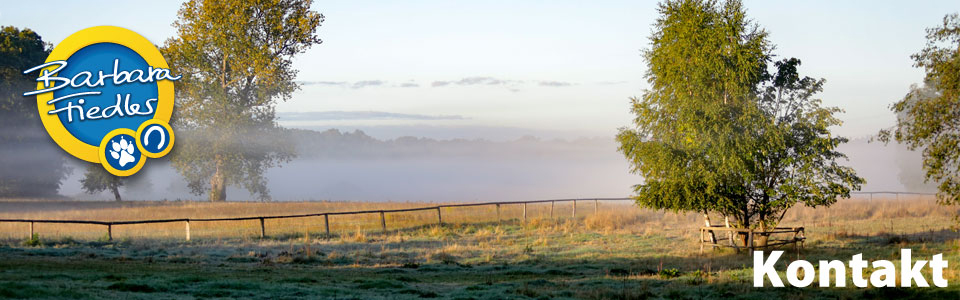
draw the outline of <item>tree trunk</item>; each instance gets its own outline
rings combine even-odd
[[[119,187],[116,185],[111,185],[111,188],[110,188],[113,193],[115,197],[115,201],[119,202],[122,201],[121,196],[119,192]]]
[[[739,235],[733,233],[735,232],[729,231],[728,230],[727,234],[731,245],[739,246],[735,240],[735,236]],[[724,216],[724,221],[726,229],[727,228],[731,228],[731,226],[730,221],[728,216]]]
[[[712,225],[707,212],[704,212],[703,214],[705,225],[705,226],[709,228],[713,226]],[[710,233],[710,239],[711,243],[716,244],[717,240],[715,235],[713,231],[709,231]]]
[[[754,243],[759,247],[764,247],[767,245],[769,236],[765,232],[767,231],[766,222],[761,221],[762,222],[759,223],[760,231],[764,233],[759,234],[754,237]]]
[[[226,180],[225,175],[223,169],[223,160],[221,156],[217,154],[216,158],[216,170],[210,180],[211,189],[209,194],[211,202],[221,202],[226,201]]]

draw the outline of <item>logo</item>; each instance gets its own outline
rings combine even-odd
[[[39,70],[37,89],[23,94],[25,96],[36,96],[38,110],[44,127],[53,140],[68,153],[82,160],[100,164],[110,173],[117,176],[130,176],[142,168],[147,158],[159,158],[170,152],[176,139],[169,123],[174,104],[174,82],[182,76],[174,76],[157,48],[146,38],[128,29],[112,26],[96,26],[76,32],[55,47],[44,64],[25,70],[25,74]]]

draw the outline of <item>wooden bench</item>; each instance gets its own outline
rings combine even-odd
[[[768,248],[782,245],[793,244],[798,256],[805,240],[804,227],[777,227],[767,231],[762,231],[750,229],[735,228],[715,225],[716,226],[700,227],[700,253],[702,254],[705,245],[709,245],[713,249],[721,247],[728,247],[733,248],[739,253],[740,249],[745,249],[749,251]],[[717,237],[719,232],[727,232],[729,243],[721,243]],[[756,241],[757,236],[765,236],[767,240],[765,244],[761,245],[757,245]],[[777,239],[773,238],[774,235],[788,235],[791,237]],[[745,235],[746,239],[746,245],[740,245],[739,243]]]

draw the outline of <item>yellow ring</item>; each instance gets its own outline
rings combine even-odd
[[[137,165],[128,170],[118,170],[109,164],[108,160],[104,159],[99,163],[109,172],[114,175],[123,177],[132,175],[139,171],[144,166],[146,159],[142,150]],[[126,128],[119,128],[109,132],[102,140],[99,147],[97,148],[98,154],[98,159],[106,156],[107,143],[114,137],[121,134],[127,134],[134,138],[134,142],[136,142],[135,132],[133,130]]]
[[[135,138],[136,140],[136,145],[142,154],[150,158],[156,158],[163,157],[171,151],[174,144],[175,139],[173,131],[170,125],[166,122],[161,121],[156,119],[151,119],[142,123],[136,132]],[[162,126],[166,130],[168,134],[167,140],[168,146],[162,151],[157,153],[153,153],[144,149],[143,145],[143,141],[139,139],[141,139],[143,131],[149,126],[154,124]]]
[[[77,51],[89,45],[101,43],[113,43],[128,47],[142,57],[146,63],[154,68],[169,68],[158,49],[149,40],[133,31],[124,28],[113,26],[97,26],[81,30],[69,36],[58,45],[47,58],[46,62],[66,60]],[[72,155],[83,160],[96,163],[100,163],[99,148],[95,145],[90,145],[81,141],[70,133],[63,125],[56,114],[52,115],[46,112],[55,109],[53,104],[47,104],[48,101],[53,99],[53,92],[37,94],[37,105],[41,120],[47,132],[60,147]],[[172,114],[174,102],[174,89],[173,82],[166,80],[156,81],[158,90],[157,107],[153,119],[168,122]],[[45,89],[42,82],[38,82],[37,90]],[[50,66],[43,70],[53,71],[57,66]]]

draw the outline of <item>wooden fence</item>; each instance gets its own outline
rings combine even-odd
[[[754,229],[746,229],[726,227],[719,225],[712,225],[711,227],[700,227],[700,252],[702,255],[705,244],[713,249],[721,247],[728,247],[733,248],[739,253],[741,249],[745,249],[749,251],[782,245],[793,244],[799,260],[800,251],[803,247],[803,242],[806,240],[804,227],[777,227],[767,231],[762,231]],[[720,242],[715,233],[726,232],[730,244],[725,244]],[[775,235],[792,235],[790,238],[770,239]],[[761,244],[755,243],[757,236],[763,237],[765,239]],[[737,241],[742,237],[746,237],[746,241]],[[737,244],[742,242],[746,243],[742,246]]]
[[[100,225],[105,226],[108,240],[113,240],[113,227],[127,225],[183,222],[185,226],[185,239],[190,241],[190,226],[192,222],[242,221],[259,220],[260,224],[260,238],[266,237],[266,229],[265,220],[272,219],[302,218],[307,217],[323,217],[326,235],[330,235],[330,215],[339,215],[379,214],[381,229],[386,232],[387,226],[385,215],[389,213],[397,213],[436,210],[437,224],[443,225],[442,209],[482,206],[496,206],[498,223],[502,221],[501,214],[501,205],[522,205],[522,221],[526,223],[527,215],[527,204],[550,203],[550,217],[554,218],[554,208],[557,202],[570,202],[572,206],[572,216],[576,217],[577,209],[577,202],[594,202],[594,212],[598,211],[599,201],[634,201],[630,198],[585,198],[581,199],[560,199],[520,201],[450,204],[413,208],[399,209],[312,213],[306,214],[262,216],[223,218],[188,218],[121,221],[64,220],[42,219],[0,219],[0,222],[30,223],[30,237],[34,234],[34,224],[43,223],[78,224]],[[877,192],[852,192],[851,194],[869,195],[872,201],[875,194],[895,194],[898,201],[901,195],[935,195],[934,193],[896,192],[879,191]]]
[[[874,195],[881,195],[885,194],[888,195],[892,194],[895,195],[897,200],[900,200],[900,195],[908,195],[929,196],[933,196],[937,193],[914,192],[906,192],[884,191],[874,191],[872,192],[851,192],[852,195],[869,195],[869,199],[873,201]]]
[[[266,231],[265,220],[272,219],[302,218],[323,216],[326,235],[330,235],[330,215],[338,215],[379,214],[381,230],[387,231],[386,214],[420,211],[436,211],[437,225],[443,225],[442,209],[482,206],[496,206],[498,224],[502,222],[501,213],[501,205],[522,205],[522,222],[527,222],[527,204],[550,203],[550,216],[554,218],[554,208],[557,202],[570,202],[572,206],[572,217],[576,217],[577,209],[577,202],[594,202],[594,212],[599,211],[599,201],[634,201],[630,198],[589,198],[585,199],[559,199],[543,200],[477,203],[449,204],[423,207],[398,209],[311,213],[305,214],[220,218],[188,218],[121,221],[62,220],[42,219],[0,219],[0,223],[6,222],[19,223],[30,223],[30,238],[34,233],[34,224],[43,223],[76,224],[101,225],[105,226],[107,239],[113,241],[113,227],[127,225],[183,222],[185,226],[185,240],[191,240],[190,225],[197,222],[240,221],[259,220],[260,228],[260,238],[266,237]]]

